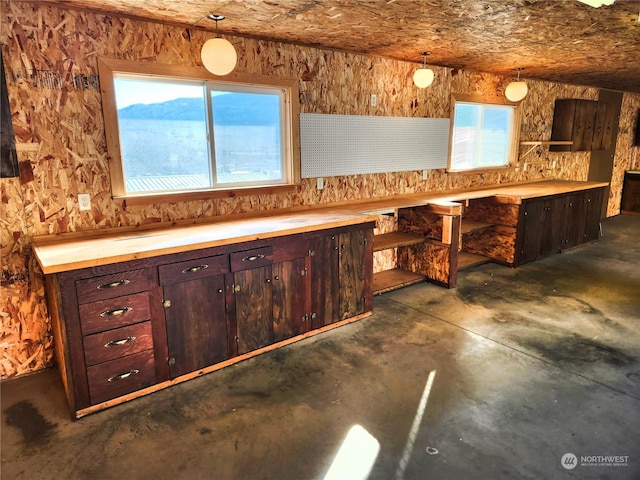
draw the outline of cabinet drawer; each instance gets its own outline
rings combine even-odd
[[[84,344],[85,358],[87,367],[136,353],[151,349],[153,346],[151,322],[147,321],[142,323],[137,324],[87,336],[83,339]]]
[[[150,281],[150,271],[146,269],[140,269],[115,273],[76,281],[76,288],[79,304],[89,303],[94,301],[101,300],[144,291],[149,289]]]
[[[273,250],[271,246],[258,248],[244,251],[235,252],[230,255],[231,270],[235,272],[264,266],[271,265],[273,261]]]
[[[168,264],[159,267],[159,277],[161,285],[171,284],[227,273],[229,270],[227,255],[217,255],[219,256],[208,257],[187,261]]]
[[[138,353],[90,367],[87,370],[90,398],[91,404],[95,404],[124,395],[149,386],[155,384],[154,350],[149,350]]]
[[[149,294],[145,292],[81,305],[79,306],[80,320],[83,335],[104,331],[136,323],[150,319]]]

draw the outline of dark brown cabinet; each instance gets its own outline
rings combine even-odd
[[[603,187],[575,192],[526,200],[522,203],[516,242],[519,247],[516,257],[516,265],[528,262],[562,250],[571,248],[584,243],[597,240],[599,233],[600,212],[603,195]]]
[[[153,284],[153,268],[103,268],[64,272],[47,278],[47,286],[56,337],[56,347],[68,397],[77,409],[83,408],[128,394],[156,383],[159,371],[155,368],[157,356],[154,350],[151,299],[150,290]],[[66,328],[62,328],[60,318],[64,320]]]
[[[551,141],[572,141],[573,145],[549,145],[549,151],[587,151],[608,149],[611,141],[611,125],[614,120],[607,112],[607,103],[581,99],[557,99],[555,102]]]
[[[171,379],[222,361],[229,357],[227,339],[224,274],[229,271],[227,255],[219,255],[187,261],[173,263],[159,266],[159,277],[163,290],[163,302],[168,348],[168,362]]]
[[[310,286],[307,262],[309,256],[275,263],[272,268],[273,278],[272,282],[273,288],[273,340],[277,342],[305,333],[310,329],[310,299],[309,294]]]
[[[371,311],[372,242],[373,222],[364,224],[239,243],[63,272],[47,276],[47,288],[63,382],[74,414],[80,416],[126,399],[132,398],[215,369],[218,364],[307,333],[314,329]],[[318,312],[322,314],[322,325],[317,324]]]
[[[373,247],[373,230],[356,230],[311,239],[311,268],[312,272],[311,321],[312,328],[317,329],[337,321],[347,319],[364,313],[372,309]]]

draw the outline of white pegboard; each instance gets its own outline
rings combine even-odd
[[[434,169],[446,167],[447,161],[450,123],[449,119],[431,118],[366,116],[315,114],[300,114],[300,130],[302,173],[303,178]]]

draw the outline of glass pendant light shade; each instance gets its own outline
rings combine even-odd
[[[415,85],[419,88],[424,88],[429,87],[432,83],[434,79],[434,73],[432,69],[426,68],[421,68],[416,70],[413,76],[413,80]]]
[[[231,43],[223,38],[218,37],[207,40],[204,44],[201,51],[201,59],[204,66],[207,70],[215,75],[221,76],[229,74],[235,68],[237,61],[237,52]]]
[[[522,100],[526,96],[528,92],[528,87],[525,81],[518,81],[516,82],[512,82],[506,87],[505,91],[505,95],[508,100],[514,102],[518,102]]]
[[[414,84],[419,88],[425,88],[429,87],[432,83],[434,79],[434,71],[426,67],[426,57],[432,52],[424,52],[422,53],[424,61],[423,66],[415,71],[413,77]]]
[[[205,42],[201,50],[201,60],[204,66],[207,70],[215,75],[222,76],[229,74],[235,68],[237,61],[237,54],[232,44],[227,40],[219,37],[218,28],[218,22],[225,19],[223,15],[208,14],[206,17],[216,22],[216,34],[215,38],[210,39]]]
[[[505,96],[509,101],[514,102],[519,102],[527,95],[528,91],[528,87],[525,81],[520,81],[520,73],[524,68],[519,66],[517,69],[518,72],[517,81],[508,84],[505,90]]]

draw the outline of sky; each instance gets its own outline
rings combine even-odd
[[[179,98],[197,98],[203,96],[203,87],[201,83],[183,83],[171,82],[171,88],[167,88],[167,83],[159,81],[153,81],[148,79],[138,80],[134,80],[115,77],[116,102],[118,110],[134,104],[142,103],[147,104],[162,102],[172,100]]]

